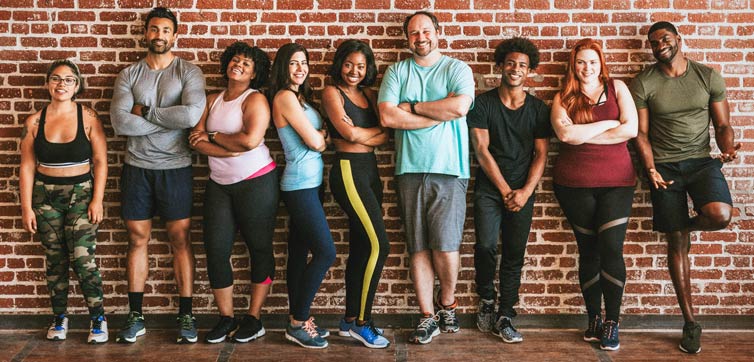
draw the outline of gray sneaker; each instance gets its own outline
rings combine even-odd
[[[144,335],[146,332],[143,314],[133,311],[129,313],[125,326],[117,335],[116,338],[116,342],[121,343],[134,343],[137,337]]]
[[[455,333],[459,331],[460,327],[458,319],[456,315],[456,309],[454,306],[453,308],[441,309],[438,311],[437,315],[439,319],[439,327],[441,332],[446,333]]]
[[[434,337],[439,335],[440,331],[438,325],[437,315],[429,317],[422,317],[419,322],[416,328],[411,334],[409,338],[409,342],[419,344],[426,344],[431,342]]]
[[[196,327],[196,320],[192,315],[188,314],[183,314],[178,316],[177,320],[178,324],[179,332],[176,342],[180,344],[195,343],[198,339],[198,333]]]
[[[494,327],[496,321],[495,310],[495,301],[486,299],[480,299],[476,322],[478,329],[482,332],[490,332]]]
[[[285,335],[286,339],[295,343],[305,348],[318,349],[326,348],[328,345],[328,341],[321,337],[317,331],[316,326],[313,321],[311,317],[300,326],[293,326],[288,324],[286,328]]]
[[[523,341],[522,335],[513,327],[511,318],[505,316],[501,316],[498,320],[495,326],[495,331],[492,332],[502,338],[505,343],[519,343]]]

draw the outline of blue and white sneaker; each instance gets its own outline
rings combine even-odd
[[[116,342],[121,343],[133,343],[136,341],[137,337],[145,335],[146,331],[145,327],[144,318],[142,314],[138,312],[133,311],[129,313],[126,324],[122,330],[117,334],[116,338]]]
[[[198,339],[198,333],[196,327],[196,319],[190,314],[182,314],[178,316],[177,320],[179,331],[176,341],[180,344],[195,343]]]
[[[338,335],[342,337],[351,337],[350,332],[349,332],[353,325],[355,325],[355,320],[351,322],[345,321],[347,320],[344,318],[340,319]],[[374,328],[379,335],[383,336],[384,334],[384,330],[380,328],[374,327]]]
[[[314,323],[311,317],[300,326],[293,326],[288,324],[286,328],[285,335],[286,339],[295,343],[305,348],[318,349],[326,348],[328,345],[328,341],[320,336]]]
[[[362,326],[354,323],[349,331],[349,335],[363,343],[366,347],[370,348],[379,349],[388,347],[390,343],[386,338],[381,335],[373,325],[371,321],[369,321]]]
[[[46,338],[50,340],[56,341],[65,340],[67,336],[68,326],[68,319],[65,314],[55,315],[53,321],[49,328],[48,327]]]
[[[107,322],[104,316],[100,315],[90,321],[90,332],[87,339],[87,343],[94,344],[104,343],[108,341],[109,335],[108,333]]]

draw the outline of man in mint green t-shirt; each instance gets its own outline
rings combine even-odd
[[[727,183],[721,171],[722,164],[736,159],[740,144],[734,144],[734,132],[729,123],[729,110],[723,78],[716,70],[686,58],[681,52],[681,38],[673,24],[662,21],[652,25],[648,32],[648,40],[657,63],[648,67],[632,81],[631,89],[638,112],[639,128],[636,144],[638,153],[645,167],[649,181],[653,207],[653,229],[665,234],[668,242],[668,268],[685,322],[682,339],[679,348],[686,353],[697,353],[701,351],[700,341],[701,327],[694,319],[691,296],[689,251],[690,247],[689,232],[699,230],[718,230],[726,227],[731,219],[732,200]],[[710,158],[710,120],[714,128],[717,144],[722,154],[717,158]],[[688,195],[693,200],[696,216],[689,217],[687,202]]]
[[[439,27],[436,17],[432,13],[420,11],[407,17],[403,25],[412,57],[390,66],[384,75],[378,101],[382,126],[395,128],[396,156],[396,183],[411,265],[411,273],[420,309],[423,315],[416,329],[409,338],[410,342],[426,344],[441,332],[457,332],[459,327],[455,312],[456,302],[454,294],[460,263],[459,254],[466,208],[466,191],[469,175],[468,131],[465,117],[473,102],[475,86],[471,68],[461,61],[442,55],[437,48]],[[436,273],[440,282],[440,290],[436,301],[439,309],[436,315],[433,303],[433,286]]]

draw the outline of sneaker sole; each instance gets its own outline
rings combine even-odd
[[[614,351],[618,350],[620,347],[619,343],[617,346],[613,347],[611,347],[600,345],[600,348],[601,350]]]
[[[56,336],[52,338],[47,337],[47,340],[52,341],[62,341],[66,340],[66,337],[60,337]]]
[[[687,350],[679,344],[679,346],[678,346],[680,350],[686,353],[693,354],[697,354],[701,352],[701,346],[697,351],[693,352]]]
[[[106,343],[108,340],[108,336],[103,336],[105,337],[99,336],[101,337],[95,337],[87,340],[87,343],[90,344],[99,344]]]
[[[198,336],[194,337],[177,337],[177,338],[176,342],[179,344],[192,344],[197,342],[198,340]]]
[[[266,333],[264,327],[262,327],[259,332],[258,332],[250,337],[242,339],[236,338],[234,335],[233,340],[236,342],[241,343],[245,343],[256,339],[265,335]]]
[[[443,333],[457,333],[460,331],[460,327],[456,327],[454,328],[446,328],[444,329],[440,328],[440,331]]]
[[[136,332],[134,337],[131,338],[118,336],[116,339],[116,343],[134,343],[139,336],[143,336],[146,332],[145,328],[144,328]]]
[[[338,335],[342,337],[351,337],[350,332],[351,331],[347,331],[339,330]]]
[[[507,339],[503,337],[500,338],[504,341],[503,342],[510,344],[520,343],[523,342],[523,338],[519,339]]]
[[[369,348],[375,349],[379,349],[386,348],[390,345],[389,341],[387,345],[378,345],[370,343],[363,338],[363,337],[358,334],[354,332],[349,330],[349,336],[359,341],[365,346]]]
[[[601,341],[600,338],[594,337],[583,337],[583,340],[586,342],[599,342]]]
[[[423,341],[420,339],[415,339],[410,342],[417,344],[422,344],[422,345],[430,343],[432,341],[433,337],[439,336],[441,333],[439,329],[436,329],[427,339]]]
[[[320,346],[316,346],[306,345],[302,343],[294,337],[290,335],[286,332],[285,335],[286,339],[299,345],[302,347],[312,349],[322,349],[328,347],[329,344],[326,340],[324,345]]]
[[[225,341],[227,337],[227,335],[225,335],[220,338],[215,339],[211,339],[205,338],[205,342],[211,344],[215,344],[220,343]]]

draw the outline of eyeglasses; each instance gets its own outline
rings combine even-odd
[[[62,82],[65,86],[72,86],[78,83],[78,79],[74,77],[65,77],[65,78],[54,75],[53,75],[49,77],[48,82],[52,84],[57,84]]]

